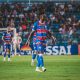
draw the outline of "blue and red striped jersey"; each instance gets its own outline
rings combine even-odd
[[[41,21],[36,21],[38,22],[35,22],[32,28],[32,31],[35,31],[34,36],[34,37],[32,38],[37,39],[42,41],[46,39],[47,32],[48,30],[45,22],[43,23],[39,22]]]
[[[12,36],[11,33],[4,32],[3,34],[3,38],[6,43],[10,43],[11,41]]]

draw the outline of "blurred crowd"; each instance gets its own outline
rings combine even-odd
[[[57,38],[58,42],[61,43],[61,42],[64,43],[68,42],[69,43],[73,42],[74,43],[80,43],[80,3],[61,3],[45,2],[47,3],[37,4],[39,3],[35,4],[29,5],[26,3],[0,3],[0,28],[4,28],[9,27],[16,28],[18,33],[24,37],[23,33],[24,34],[26,34],[26,32],[28,33],[31,29],[31,27],[35,21],[39,19],[40,11],[41,11],[42,13],[43,11],[46,16],[46,21],[49,28]]]

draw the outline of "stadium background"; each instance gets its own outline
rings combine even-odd
[[[3,43],[1,39],[2,37],[2,33],[1,29],[4,29],[8,27],[6,26],[15,27],[17,31],[21,36],[23,40],[22,43],[23,44],[25,44],[27,38],[25,37],[28,36],[28,32],[30,32],[31,28],[30,24],[31,25],[34,21],[32,21],[37,19],[35,15],[35,19],[33,17],[33,13],[32,15],[31,11],[36,9],[38,11],[34,13],[36,15],[38,14],[39,7],[44,1],[43,7],[44,5],[45,11],[45,13],[49,19],[48,18],[49,26],[51,31],[54,32],[55,37],[58,39],[56,43],[57,46],[50,45],[47,47],[51,49],[53,48],[54,50],[54,47],[58,47],[57,50],[59,50],[59,48],[63,47],[62,50],[64,49],[64,45],[67,53],[67,49],[66,48],[70,49],[71,45],[72,47],[72,54],[76,54],[80,53],[80,48],[78,51],[78,47],[80,43],[80,6],[80,0],[43,0],[6,0],[0,0],[0,48],[2,45]],[[80,80],[80,56],[76,55],[64,55],[52,56],[52,53],[51,56],[44,55],[44,57],[45,67],[48,69],[46,70],[48,71],[40,73],[36,72],[35,73],[35,69],[36,65],[32,66],[30,65],[31,61],[31,55],[23,56],[17,56],[17,55],[13,57],[11,55],[11,62],[8,62],[6,58],[6,62],[3,62],[3,56],[0,55],[0,80]],[[25,24],[27,28],[26,29],[22,29],[22,24]],[[69,29],[71,26],[72,28],[69,32]],[[63,8],[63,6],[65,3],[65,8]],[[61,8],[60,8],[58,4],[60,4]],[[25,20],[23,17],[25,14]],[[49,1],[53,1],[53,3],[51,2]],[[28,15],[26,14],[24,13],[28,13]],[[50,50],[49,50],[50,52],[52,51]],[[45,2],[48,1],[50,2]],[[31,5],[34,4],[33,6]],[[1,52],[1,47],[0,49]],[[8,1],[8,5],[7,3]],[[16,12],[17,10],[17,14]],[[68,44],[68,48],[67,46]],[[36,64],[36,61],[35,62]]]
[[[47,17],[47,22],[49,29],[57,39],[56,44],[55,43],[54,47],[55,45],[59,47],[59,48],[56,49],[60,50],[60,46],[64,46],[67,54],[67,49],[65,48],[69,45],[71,45],[71,54],[79,54],[80,52],[80,45],[79,47],[80,41],[80,5],[79,0],[0,0],[0,28],[5,28],[9,27],[16,28],[17,33],[22,37],[22,45],[24,45],[27,40],[27,38],[31,30],[31,27],[34,22],[38,19],[39,13],[39,9],[40,11],[43,7],[43,9]],[[4,45],[3,44],[3,42],[1,38],[2,38],[2,31],[0,31],[0,46]],[[47,40],[49,45],[50,46],[54,46],[49,42],[51,41]]]

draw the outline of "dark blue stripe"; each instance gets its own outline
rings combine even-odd
[[[44,36],[46,36],[46,33],[38,33],[35,35],[43,37]]]

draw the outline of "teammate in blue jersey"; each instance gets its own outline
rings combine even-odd
[[[44,66],[43,54],[45,50],[46,46],[46,41],[47,37],[49,37],[53,39],[54,40],[55,40],[55,36],[54,38],[51,33],[48,31],[47,26],[45,20],[45,15],[43,14],[41,15],[40,16],[40,20],[36,21],[34,24],[33,29],[32,27],[32,32],[30,34],[27,41],[28,46],[30,42],[30,37],[31,39],[32,35],[34,40],[34,33],[36,36],[35,35],[35,40],[36,44],[32,46],[34,46],[34,50],[38,51],[37,52],[37,63],[36,70],[37,72],[41,72],[46,71],[46,68]],[[40,66],[41,68],[43,70],[40,70]]]
[[[5,32],[3,33],[3,37],[2,38],[4,42],[3,46],[4,56],[4,61],[6,61],[6,56],[8,53],[8,61],[10,61],[10,56],[11,44],[12,38],[11,29],[9,28],[7,28],[7,32]]]
[[[37,53],[36,42],[36,35],[35,33],[32,40],[33,42],[33,50],[34,50],[32,55],[31,66],[34,66],[34,62],[36,58]],[[33,25],[32,29],[34,27]]]
[[[33,39],[33,50],[34,50],[32,54],[31,66],[34,66],[34,62],[37,56],[37,48],[36,44],[37,46],[36,41],[36,33],[34,33],[33,37],[32,41]],[[34,30],[34,26],[38,25],[37,24],[37,23],[36,21],[32,27],[32,30]]]

